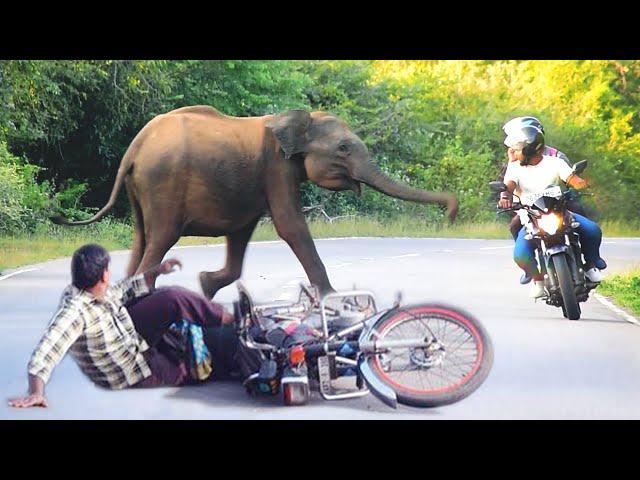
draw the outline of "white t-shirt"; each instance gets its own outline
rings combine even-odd
[[[517,161],[510,162],[505,173],[504,182],[506,185],[509,181],[513,181],[516,185],[514,193],[523,199],[523,203],[530,204],[530,202],[526,202],[524,198],[543,192],[549,185],[561,185],[561,181],[564,183],[573,172],[572,168],[564,161],[559,157],[543,155],[541,162],[534,166],[531,165],[523,166]]]

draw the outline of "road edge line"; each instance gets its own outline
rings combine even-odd
[[[6,280],[7,279],[11,277],[22,273],[26,273],[32,271],[40,270],[44,267],[37,267],[35,268],[30,268],[14,271],[8,274],[4,275],[0,275],[0,281]]]
[[[627,321],[640,327],[640,321],[630,314],[626,312],[608,300],[600,294],[594,292],[594,296],[598,301],[618,315],[621,316]]]

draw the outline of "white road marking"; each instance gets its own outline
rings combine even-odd
[[[400,258],[413,257],[421,255],[417,253],[412,253],[410,254],[406,254],[397,256],[387,257],[390,258],[394,258],[392,259]]]
[[[599,294],[595,293],[594,295],[596,299],[611,310],[617,314],[621,316],[627,321],[636,325],[640,326],[640,321],[631,315],[619,308],[609,301],[606,298]]]
[[[328,268],[340,268],[346,266],[352,265],[352,263],[344,263],[340,264],[334,265],[329,265]]]
[[[11,277],[19,274],[42,269],[42,267],[35,267],[37,268],[33,268],[21,270],[14,272],[11,273],[4,276],[0,276],[0,281],[5,280]]]

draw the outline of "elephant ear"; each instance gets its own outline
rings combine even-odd
[[[307,134],[311,121],[311,116],[307,111],[301,110],[292,110],[276,116],[265,125],[271,130],[280,143],[285,155],[285,159],[290,158],[293,154],[305,152],[308,141]]]

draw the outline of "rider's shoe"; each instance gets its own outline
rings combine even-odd
[[[597,268],[592,268],[586,272],[585,273],[586,277],[592,282],[595,283],[599,283],[603,280],[603,276]]]
[[[524,285],[530,283],[532,279],[533,278],[526,273],[525,273],[521,276],[520,280],[520,284]]]
[[[539,298],[547,296],[546,290],[545,290],[543,281],[535,281],[531,284],[529,292],[529,297],[534,298]]]
[[[607,264],[604,259],[600,258],[595,262],[595,267],[599,270],[603,270],[607,268]]]

